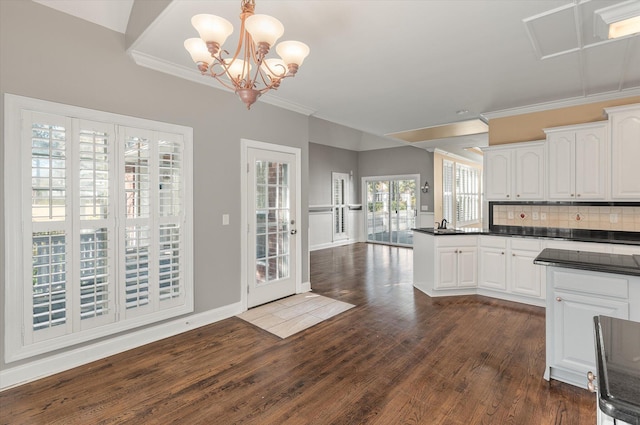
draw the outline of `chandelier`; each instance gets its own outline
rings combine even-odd
[[[249,109],[263,93],[279,87],[283,78],[294,77],[309,52],[309,48],[306,44],[296,41],[283,41],[276,46],[276,51],[281,58],[265,58],[271,48],[284,32],[283,24],[275,18],[267,15],[254,14],[256,0],[241,0],[241,21],[240,34],[236,50],[232,57],[223,57],[223,54],[229,56],[229,52],[221,49],[228,36],[233,32],[233,25],[224,18],[207,14],[199,14],[192,17],[191,22],[199,34],[200,38],[189,38],[183,44],[203,75],[208,74],[236,93]]]

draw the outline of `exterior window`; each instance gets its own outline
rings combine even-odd
[[[481,220],[480,210],[481,200],[481,190],[480,186],[481,176],[481,172],[478,168],[447,160],[443,160],[443,189],[442,216],[454,227],[460,227],[469,225],[478,224]]]
[[[193,308],[192,256],[191,251],[192,219],[185,214],[185,203],[190,202],[191,177],[184,162],[191,162],[190,129],[9,95],[5,121],[12,135],[6,142],[5,169],[17,179],[5,193],[5,205],[17,205],[16,211],[8,214],[6,293],[9,320],[5,321],[7,340],[6,361],[10,362],[190,312]],[[82,119],[82,115],[100,118],[100,121]],[[32,205],[20,203],[26,197]]]
[[[333,214],[333,241],[336,241],[348,239],[347,223],[348,219],[348,194],[349,174],[343,173],[337,173],[333,172],[332,177],[333,185],[332,183]]]

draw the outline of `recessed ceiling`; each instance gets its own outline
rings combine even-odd
[[[248,114],[259,113],[260,102],[272,103],[376,135],[383,135],[461,121],[455,111],[468,110],[465,119],[478,118],[487,113],[536,105],[575,104],[640,95],[640,37],[636,35],[604,43],[593,32],[593,11],[623,0],[456,0],[404,1],[256,0],[256,12],[276,16],[286,28],[282,40],[292,39],[304,41],[312,50],[295,78],[285,80],[277,92],[265,94]],[[129,53],[141,65],[217,88],[219,83],[200,75],[183,46],[184,40],[198,35],[190,22],[191,16],[200,13],[216,14],[230,20],[238,34],[240,0],[174,0],[133,44]],[[223,47],[233,51],[237,39],[233,34]],[[478,142],[478,137],[470,136],[467,147]]]

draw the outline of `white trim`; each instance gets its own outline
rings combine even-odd
[[[300,226],[302,223],[302,199],[301,190],[302,186],[301,179],[302,172],[301,161],[302,152],[300,148],[263,142],[247,139],[241,139],[241,161],[240,165],[241,181],[241,215],[240,228],[241,250],[241,305],[242,311],[248,310],[248,301],[247,290],[249,286],[249,282],[247,273],[248,253],[248,226],[246,190],[248,183],[248,150],[251,148],[291,154],[295,155],[296,177],[296,215],[298,222],[298,234],[300,237],[296,244],[296,268],[295,275],[296,293],[308,292],[302,282],[302,229]],[[310,291],[310,283],[308,286]]]
[[[63,353],[51,356],[10,368],[3,368],[0,372],[0,391],[64,371],[132,349],[208,325],[235,316],[243,311],[239,302],[208,311],[179,318],[175,320],[88,345]]]
[[[137,51],[130,51],[129,54],[137,65],[177,77],[208,86],[213,88],[231,93],[235,92],[221,85],[218,81],[211,77],[200,73],[195,66],[189,68]],[[259,97],[258,101],[285,109],[302,114],[306,116],[310,116],[317,112],[316,110],[284,99],[276,96],[272,91],[264,95]]]
[[[612,100],[623,99],[629,97],[640,96],[640,88],[635,88],[624,90],[589,96],[585,96],[577,97],[556,101],[541,103],[527,106],[482,113],[481,118],[489,121],[493,119],[519,115],[550,110],[583,105]]]

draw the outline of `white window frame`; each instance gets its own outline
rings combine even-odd
[[[7,363],[85,342],[192,312],[194,308],[193,267],[193,183],[192,128],[88,109],[9,94],[5,94],[4,175],[5,235],[5,362]],[[121,258],[124,248],[121,235],[126,221],[115,208],[124,209],[122,172],[115,168],[109,185],[116,201],[112,210],[116,213],[114,219],[104,220],[114,233],[115,242],[109,248],[116,264],[114,272],[114,321],[109,324],[97,319],[95,326],[88,326],[80,320],[79,297],[73,290],[78,284],[72,281],[67,291],[68,308],[72,309],[67,315],[67,322],[61,335],[42,340],[34,339],[33,323],[30,298],[31,288],[24,282],[31,282],[32,274],[31,245],[33,224],[31,217],[31,143],[25,143],[24,128],[32,123],[23,122],[23,117],[33,112],[54,115],[65,118],[71,132],[67,144],[77,143],[79,123],[85,120],[112,126],[115,130],[114,156],[122,155],[120,130],[127,126],[159,136],[176,137],[182,141],[182,212],[178,217],[161,217],[155,207],[151,207],[151,232],[158,230],[161,223],[178,224],[182,229],[180,245],[180,271],[183,275],[183,292],[179,301],[172,300],[147,314],[127,317],[123,301],[122,271],[125,266]],[[80,218],[75,208],[66,212],[65,229],[69,230],[69,245],[79,244]],[[77,173],[79,166],[72,150],[68,159],[72,164],[67,169],[67,197],[73,197],[78,188]],[[71,261],[78,262],[79,247],[71,247]],[[73,276],[73,270],[66,270],[68,280],[78,280],[78,276]],[[152,188],[157,178],[157,170],[150,183]],[[152,250],[159,251],[158,246],[153,246]],[[156,255],[151,257],[152,261],[160,257]],[[118,158],[115,164],[122,164]]]
[[[482,178],[482,170],[476,167],[466,164],[459,163],[455,160],[443,159],[442,174],[443,189],[442,194],[442,212],[443,218],[447,219],[451,227],[461,227],[480,224],[482,220],[482,212],[481,208],[482,202],[482,190],[481,186]],[[459,197],[458,188],[460,184],[458,181],[458,171],[462,168],[472,170],[477,174],[476,184],[477,186],[477,195],[478,199],[475,207],[478,217],[465,220],[461,220],[458,215],[459,205]],[[447,185],[448,177],[446,176],[447,170],[451,170],[452,175],[450,176],[451,192],[447,191]],[[471,182],[466,182],[467,185]]]
[[[349,189],[350,175],[346,173],[332,172],[332,217],[333,241],[340,241],[348,239],[348,232],[349,210],[348,201],[350,198]],[[337,231],[337,223],[342,222],[342,231]],[[342,190],[338,191],[336,187],[336,182],[340,182]],[[336,200],[339,195],[342,201],[341,203]]]

